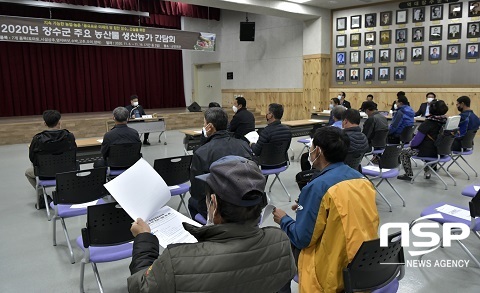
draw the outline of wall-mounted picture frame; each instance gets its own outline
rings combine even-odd
[[[443,18],[443,5],[434,5],[430,7],[430,20],[433,21],[442,20]]]
[[[379,62],[383,63],[387,63],[391,61],[391,49],[380,49],[379,52]]]
[[[429,39],[429,41],[437,41],[442,40],[442,34],[443,26],[441,25],[437,25],[435,26],[430,26]]]
[[[449,44],[451,45],[447,45],[447,60],[458,60],[460,59],[461,49],[461,45],[459,44]]]
[[[391,35],[392,31],[390,30],[382,30],[384,31],[380,31],[380,42],[379,40],[380,45],[384,45],[391,44]]]
[[[415,7],[417,8],[413,8],[412,17],[412,21],[413,23],[424,22],[425,20],[425,7]]]
[[[480,1],[469,1],[468,4],[468,17],[475,17],[480,16]]]
[[[406,76],[407,72],[406,71],[406,67],[404,66],[397,66],[399,67],[394,67],[394,80],[398,81],[402,81],[406,80]]]
[[[395,62],[406,62],[407,60],[407,49],[405,48],[395,48]]]
[[[378,70],[378,80],[381,81],[389,81],[390,79],[390,68],[388,67],[379,67]]]
[[[345,48],[346,46],[346,35],[337,35],[336,38],[336,48]]]
[[[345,65],[346,63],[346,52],[337,52],[336,55],[336,64],[339,65]]]
[[[346,76],[346,69],[336,69],[336,81],[339,82],[344,82],[346,79],[345,74]]]
[[[467,25],[467,38],[478,38],[480,35],[480,31],[479,33],[480,27],[480,22],[468,22]]]
[[[365,50],[364,53],[364,63],[366,64],[370,64],[375,63],[376,58],[375,54],[375,50]]]
[[[396,10],[396,24],[406,24],[408,21],[408,10]]]
[[[412,28],[412,42],[423,42],[424,40],[424,27],[416,27]]]
[[[392,25],[392,11],[387,11],[383,12],[380,12],[380,26],[387,26]]]
[[[359,64],[360,62],[360,57],[361,51],[350,51],[350,64]]]
[[[480,43],[467,43],[466,46],[466,59],[478,59],[479,57],[479,49]]]
[[[341,17],[336,19],[336,31],[342,31],[347,29],[347,18],[345,17]]]
[[[449,6],[449,19],[455,19],[462,18],[463,11],[463,3],[451,3]]]
[[[441,60],[442,55],[441,48],[442,50],[442,46],[438,45],[433,45],[435,46],[429,46],[429,58],[427,58],[431,61],[434,61]]]
[[[365,28],[377,27],[377,14],[375,13],[365,14]]]
[[[411,61],[414,62],[423,61],[424,59],[424,47],[422,46],[418,46],[416,47],[412,47],[411,50]]]
[[[359,33],[353,33],[355,34],[350,34],[350,47],[357,47],[361,46],[361,34]]]
[[[371,46],[376,45],[376,32],[365,32],[364,41],[365,46]]]
[[[407,29],[396,29],[395,34],[395,43],[406,43],[407,41]]]
[[[460,23],[453,23],[448,25],[448,39],[451,40],[456,39],[460,39],[461,37],[461,32],[462,24]]]
[[[356,16],[351,16],[350,25],[351,23],[350,28],[353,29],[360,29],[361,27],[361,22],[362,16],[360,15],[354,15]]]
[[[374,81],[375,79],[375,68],[364,68],[363,79],[365,81]]]
[[[353,68],[349,69],[349,80],[352,81],[359,81],[360,79],[360,72],[358,68]]]

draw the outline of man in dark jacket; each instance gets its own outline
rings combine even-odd
[[[207,137],[207,142],[195,151],[192,160],[190,171],[190,180],[191,184],[190,191],[191,196],[189,200],[188,207],[192,217],[199,213],[206,218],[207,213],[207,207],[205,201],[205,184],[196,178],[196,176],[208,173],[212,163],[221,158],[228,155],[234,155],[244,157],[248,159],[252,159],[251,149],[245,141],[234,138],[227,132],[228,116],[226,112],[221,108],[208,108],[204,113],[204,123],[203,132]]]
[[[131,104],[124,107],[128,110],[129,114],[129,118],[142,118],[142,116],[146,114],[142,106],[140,105],[139,104],[137,95],[131,95],[130,100]],[[146,145],[150,145],[149,140],[148,142],[149,134],[150,133],[144,133],[144,139],[143,144]]]
[[[265,188],[265,178],[255,163],[242,157],[228,156],[213,163],[210,168],[210,174],[202,175],[199,179],[206,182],[208,193],[206,200],[208,204],[208,225],[200,228],[184,223],[183,227],[197,239],[199,243],[169,245],[159,257],[159,240],[150,233],[150,227],[140,218],[132,226],[131,231],[135,237],[130,268],[132,275],[128,279],[128,288],[130,293],[150,292],[166,293],[183,292],[276,292],[294,277],[296,268],[288,237],[280,229],[273,227],[259,228],[258,223],[263,207],[266,203]]]
[[[346,96],[345,92],[340,92],[338,96],[338,98],[340,101],[340,105],[344,106],[346,109],[350,109],[351,107],[351,106],[350,102],[346,100]]]
[[[367,101],[363,103],[364,110],[368,117],[363,126],[363,132],[367,138],[369,144],[371,147],[371,143],[374,138],[376,134],[382,131],[388,131],[388,122],[386,117],[377,111],[377,105],[372,101]],[[386,140],[385,143],[386,145]]]
[[[284,110],[283,105],[274,103],[269,105],[267,114],[265,115],[268,125],[260,133],[257,143],[251,143],[251,147],[254,155],[259,156],[261,155],[263,145],[267,143],[282,144],[280,143],[287,142],[287,149],[289,148],[291,143],[292,135],[291,131],[289,127],[281,124],[281,119],[283,116]]]
[[[37,155],[41,153],[47,153],[47,154],[66,151],[76,149],[75,136],[66,129],[61,129],[61,114],[55,110],[47,110],[43,112],[44,123],[49,129],[35,135],[32,140],[29,147],[29,158],[33,165],[37,165]],[[36,177],[34,173],[34,168],[31,167],[26,170],[25,175],[32,186],[36,189]],[[44,201],[42,200],[37,201],[40,205],[36,208],[44,208]],[[37,190],[37,196],[43,196],[42,190]]]
[[[415,114],[415,116],[420,116],[425,117],[430,115],[430,105],[436,98],[436,97],[435,93],[431,92],[430,92],[426,94],[426,102],[421,104],[419,109]]]
[[[347,109],[342,116],[342,124],[344,133],[347,134],[350,140],[350,145],[348,151],[349,154],[355,153],[358,154],[363,154],[371,150],[370,149],[367,138],[361,131],[360,125],[361,117],[359,111],[355,109]]]
[[[414,113],[413,109],[409,105],[408,98],[405,96],[401,96],[397,98],[396,106],[397,104],[397,111],[393,117],[392,123],[389,127],[388,143],[395,144],[400,144],[400,136],[404,128],[410,126],[414,125]]]
[[[245,134],[255,130],[255,120],[254,116],[251,112],[247,110],[246,106],[246,102],[245,98],[241,97],[237,97],[234,102],[234,104],[232,108],[235,113],[228,127],[228,130],[233,133],[234,137],[238,139],[242,139],[248,143],[248,141],[245,137]]]
[[[459,124],[459,133],[458,137],[456,137],[452,146],[452,151],[462,151],[462,146],[461,142],[467,131],[471,130],[475,130],[479,129],[480,125],[480,121],[477,115],[473,111],[470,107],[471,101],[468,96],[462,96],[457,99],[456,107],[459,112],[460,110],[460,116],[461,118]]]

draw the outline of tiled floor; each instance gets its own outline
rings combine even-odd
[[[52,247],[52,224],[46,220],[45,210],[38,211],[34,209],[34,192],[23,175],[29,164],[26,144],[0,146],[0,186],[2,203],[0,209],[2,225],[0,258],[1,262],[0,273],[0,292],[78,292],[81,251],[75,247],[76,264],[70,264],[65,240],[60,227],[56,228],[58,247]],[[460,194],[463,187],[480,179],[473,177],[469,182],[456,166],[452,171],[457,180],[457,187],[447,180],[449,190],[444,190],[443,185],[436,179],[426,180],[420,177],[414,185],[394,179],[392,182],[407,201],[407,206],[403,208],[400,201],[385,183],[380,187],[393,206],[393,212],[389,212],[386,205],[381,199],[377,199],[381,222],[409,222],[417,218],[423,208],[433,203],[444,201],[468,206],[468,199]],[[401,282],[400,292],[480,292],[480,270],[471,261],[468,268],[407,268],[405,277]],[[98,266],[106,292],[126,292],[126,279],[129,274],[128,265],[131,260],[127,259],[116,263],[100,264]],[[152,164],[154,159],[183,154],[182,135],[177,131],[169,131],[167,135],[168,146],[156,143],[142,149],[143,157]],[[425,256],[425,260],[450,259],[468,259],[467,255],[454,243],[451,248],[438,250]],[[295,161],[280,177],[295,200],[299,192],[293,176],[301,169],[299,163]],[[276,182],[270,195],[273,202],[293,215],[289,208],[291,204],[280,185]],[[65,220],[73,243],[85,223],[85,216]],[[86,266],[85,292],[99,292],[91,268]],[[479,259],[480,257],[480,241],[472,235],[464,242]],[[292,145],[296,157],[303,147],[294,138]],[[478,151],[469,161],[480,171]],[[178,206],[178,198],[173,198],[169,204],[173,207]],[[275,225],[271,217],[265,219],[268,225]],[[295,283],[292,287],[294,293],[298,290]],[[406,254],[407,259],[413,259]]]

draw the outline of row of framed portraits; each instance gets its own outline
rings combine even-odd
[[[402,47],[400,48],[395,48],[392,53],[392,49],[378,49],[378,57],[375,50],[364,50],[362,55],[362,51],[358,50],[347,52],[336,52],[336,65],[347,65],[347,57],[349,57],[349,64],[358,64],[363,63],[368,64],[372,64],[376,62],[382,63],[397,62],[408,62],[408,48]],[[414,62],[423,61],[425,60],[425,55],[427,55],[429,61],[433,61],[442,60],[443,48],[441,45],[433,45],[428,47],[427,53],[424,46],[416,46],[410,48],[410,61]],[[446,60],[457,60],[461,59],[461,44],[451,44],[446,46]],[[467,43],[465,50],[465,59],[478,59],[480,43]]]
[[[385,45],[392,44],[393,40],[396,44],[401,43],[407,43],[409,38],[408,36],[409,30],[406,28],[395,29],[394,36],[392,36],[392,30],[381,30],[378,35],[379,36],[378,41],[380,45]],[[446,34],[448,40],[457,40],[462,38],[462,23],[453,23],[448,25],[448,28]],[[443,25],[434,25],[429,27],[427,32],[429,41],[439,41],[443,39]],[[478,38],[480,35],[480,22],[467,22],[465,37],[468,38]],[[427,36],[425,31],[425,27],[415,27],[411,29],[411,42],[422,42],[426,40]],[[370,32],[364,32],[364,40],[363,42],[364,46],[371,46],[377,44],[377,32],[374,31]],[[350,36],[350,47],[358,47],[362,45],[362,33],[352,33]],[[347,47],[347,35],[336,35],[336,48],[343,48]]]
[[[400,81],[406,80],[407,76],[406,67],[404,66],[393,67],[393,73],[390,67],[379,67],[376,75],[376,68],[363,68],[363,70],[359,68],[352,68],[348,69],[348,76],[347,73],[347,69],[336,69],[336,82],[344,82],[348,80],[352,82],[365,81],[374,81],[376,78],[380,81],[389,81],[393,76],[393,80]]]
[[[362,24],[362,15],[356,15],[350,16],[350,29],[360,29],[362,26],[366,28],[377,27],[377,13],[370,13],[364,15],[364,21]],[[444,9],[447,9],[446,5],[439,4],[441,5],[434,5],[429,7],[430,9],[429,15],[431,21],[436,21],[443,20],[444,16]],[[448,5],[448,18],[451,19],[463,18],[463,3],[452,3]],[[413,23],[425,22],[426,18],[426,7],[417,7],[412,9],[412,14],[411,18]],[[385,26],[392,25],[393,21],[393,12],[391,11],[379,12],[379,19],[378,24],[381,26]],[[480,1],[469,1],[467,7],[468,17],[475,17],[480,16]],[[396,10],[395,15],[395,24],[404,24],[408,23],[408,10]],[[336,31],[342,31],[347,29],[347,17],[340,17],[336,19]]]

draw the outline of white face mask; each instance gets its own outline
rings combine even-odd
[[[433,98],[427,98],[427,103],[431,104],[430,103],[435,99]]]
[[[138,102],[134,102],[133,105],[135,107],[136,107],[140,104]]]
[[[209,212],[211,204],[213,200],[211,198],[207,206],[207,221],[206,226],[210,226],[215,224],[214,223],[212,219],[210,217],[210,212]],[[212,212],[214,213],[217,211]]]
[[[205,127],[203,127],[202,130],[202,132],[205,138],[206,137],[207,138],[208,137],[207,132]]]
[[[239,109],[235,106],[232,106],[233,111],[236,113],[238,110]]]
[[[333,104],[330,104],[329,107],[331,111],[334,107]]]
[[[337,99],[338,98],[340,100],[342,100],[343,96],[342,95],[338,95]]]
[[[397,104],[394,104],[394,108],[396,111],[398,107]]]
[[[310,164],[312,169],[313,169],[313,164],[319,156],[317,156],[312,162],[311,158],[311,154],[315,151],[315,149],[311,151],[309,151],[308,160]]]

